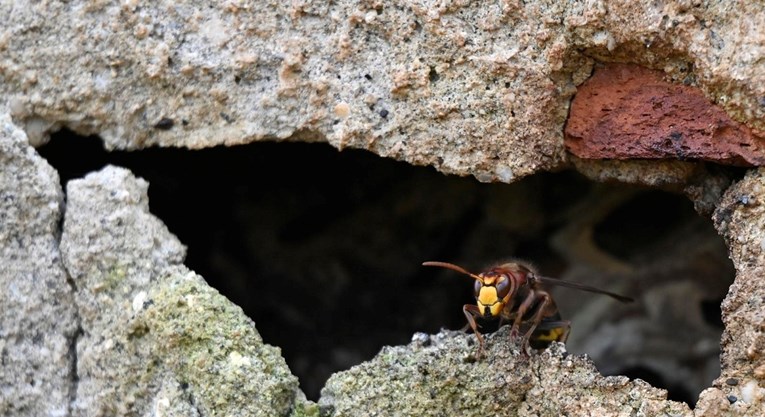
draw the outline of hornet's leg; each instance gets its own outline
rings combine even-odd
[[[481,358],[483,350],[484,340],[482,336],[478,330],[478,325],[475,320],[475,316],[480,316],[481,314],[479,308],[475,305],[469,304],[463,305],[463,312],[466,318],[467,318],[468,324],[475,334],[477,339],[479,343],[479,347],[478,352],[476,357],[479,359]]]
[[[517,311],[515,312],[515,316],[512,328],[511,329],[510,337],[514,340],[517,339],[521,322],[523,318],[528,310],[534,303],[537,299],[537,295],[534,290],[530,290],[527,296],[524,300],[519,306]]]
[[[473,324],[472,326],[470,322],[472,317],[468,319],[468,323],[465,324],[460,330],[461,332],[465,332],[469,329],[473,329]],[[470,305],[467,305],[463,306],[463,314],[465,311],[465,307],[474,307],[476,306]],[[475,325],[476,328],[482,328],[481,324],[476,322]],[[480,316],[476,307],[475,311],[477,312],[472,313],[475,315],[476,314]]]
[[[545,316],[549,316],[555,314],[556,310],[550,311],[549,310],[551,306],[555,310],[555,306],[552,302],[549,294],[544,291],[538,291],[537,295],[541,300],[533,316],[530,320],[531,324],[529,329],[523,337],[524,342],[523,345],[524,352],[529,349],[529,340],[534,331]],[[567,337],[567,331],[564,337]]]
[[[561,327],[563,328],[563,334],[559,337],[557,341],[565,344],[569,335],[571,328],[571,322],[567,320],[560,322],[562,323]]]

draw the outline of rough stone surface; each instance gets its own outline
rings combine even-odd
[[[595,70],[594,75],[578,88],[565,129],[566,148],[579,158],[592,159],[660,159],[703,160],[717,163],[747,166],[759,166],[765,164],[765,132],[756,132],[733,120],[721,109],[713,104],[696,88],[672,83],[664,79],[662,73],[633,65],[611,64]]]
[[[765,268],[765,171],[758,169],[749,172],[745,178],[727,191],[714,216],[715,224],[728,243],[731,258],[737,271],[736,279],[722,306],[725,329],[721,343],[722,349],[721,360],[722,372],[711,388],[703,393],[697,409],[697,415],[765,415],[765,322],[765,282],[762,278]],[[736,397],[736,402],[731,402],[729,398]]]
[[[191,0],[180,2],[46,2],[30,7],[0,6],[0,98],[36,144],[45,140],[46,132],[65,125],[81,133],[100,133],[109,148],[133,149],[152,145],[202,147],[267,139],[322,140],[340,148],[351,146],[417,164],[430,164],[445,172],[476,176],[479,180],[504,182],[565,163],[562,129],[572,95],[589,74],[595,60],[629,62],[664,71],[672,79],[697,85],[736,120],[765,131],[765,66],[757,64],[765,52],[765,9],[759,1],[735,5],[727,1],[609,2],[510,1],[498,3],[472,2],[302,2],[214,3]]]
[[[202,278],[180,265],[186,250],[160,221],[148,212],[147,183],[121,168],[108,167],[83,179],[70,181],[67,186],[68,202],[61,245],[64,261],[76,287],[75,301],[81,318],[83,333],[77,345],[77,375],[79,379],[71,415],[80,416],[152,415],[287,415],[300,398],[296,378],[291,375],[278,349],[264,344],[251,322],[238,308],[207,285]]]
[[[471,416],[540,416],[585,415],[599,416],[616,415],[665,415],[688,416],[693,415],[687,405],[666,400],[666,391],[654,388],[641,381],[631,381],[625,377],[602,377],[586,357],[569,355],[562,345],[556,344],[542,353],[525,356],[509,340],[509,329],[505,327],[487,338],[486,358],[477,361],[473,358],[476,349],[474,336],[458,332],[443,331],[436,335],[417,334],[410,345],[383,349],[376,358],[330,378],[322,393],[319,405],[323,413],[337,417],[364,415]]]
[[[62,264],[58,247],[59,225],[63,196],[57,173],[29,146],[25,134],[12,124],[8,114],[0,115],[0,416],[66,416],[69,412],[69,403],[74,393],[74,341],[77,328],[76,314],[72,300],[72,291]]]

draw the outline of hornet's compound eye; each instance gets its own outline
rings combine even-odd
[[[503,299],[507,296],[511,288],[511,281],[508,279],[503,277],[498,280],[495,285],[497,290],[497,294],[498,298]]]
[[[479,296],[481,288],[483,287],[483,283],[478,281],[475,281],[474,286],[474,294],[476,298]]]

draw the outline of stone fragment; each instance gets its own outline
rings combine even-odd
[[[72,416],[168,415],[264,415],[283,416],[303,398],[278,349],[264,344],[251,321],[240,309],[206,284],[202,278],[182,266],[186,249],[148,209],[147,183],[124,169],[110,166],[79,180],[71,180],[67,186],[68,202],[61,245],[64,261],[77,289],[75,299],[82,321],[83,334],[77,345],[77,373],[79,381],[72,410]]]
[[[765,415],[765,383],[759,374],[761,367],[765,365],[765,293],[765,282],[762,278],[765,261],[765,183],[765,170],[760,168],[748,172],[746,176],[727,190],[714,214],[715,227],[726,240],[737,274],[728,294],[722,304],[722,316],[725,327],[721,342],[721,376],[714,381],[713,386],[702,393],[699,403],[702,407],[697,410],[697,416],[736,415],[758,416]],[[731,403],[727,398],[732,396],[737,400]]]
[[[585,357],[567,354],[563,345],[557,343],[541,353],[525,356],[509,340],[509,327],[505,326],[496,333],[487,335],[486,356],[477,362],[473,356],[476,350],[475,337],[461,332],[443,331],[435,335],[417,335],[408,346],[386,347],[372,360],[332,376],[323,390],[319,405],[324,414],[339,417],[363,415],[399,415],[434,416],[455,415],[474,416],[497,415],[537,416],[590,415],[606,416],[626,414],[691,416],[692,412],[685,404],[666,400],[666,391],[655,388],[640,380],[631,381],[625,377],[604,377],[599,374],[590,360]]]
[[[57,173],[28,144],[26,135],[12,123],[8,114],[0,114],[0,270],[0,394],[0,416],[66,416],[69,412],[69,402],[74,392],[74,367],[75,361],[74,342],[77,331],[77,320],[71,292],[58,248],[58,227],[63,199]]]
[[[0,416],[67,416],[76,385],[74,370],[75,360],[74,342],[77,332],[77,322],[71,288],[68,283],[58,247],[59,232],[58,228],[63,202],[63,195],[57,173],[29,145],[26,135],[12,123],[9,114],[0,114]]]

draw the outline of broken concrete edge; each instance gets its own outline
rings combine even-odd
[[[78,343],[78,391],[72,407],[73,415],[114,415],[156,413],[247,415],[288,415],[294,410],[311,408],[302,404],[297,378],[291,374],[278,348],[264,344],[251,319],[197,275],[182,265],[185,248],[148,209],[148,184],[123,168],[108,166],[67,184],[67,209],[65,213],[60,247],[65,267],[76,284],[74,299],[80,315],[83,334]]]
[[[570,415],[618,415],[626,412],[647,415],[693,415],[687,404],[666,400],[666,390],[655,388],[640,380],[631,380],[622,376],[601,376],[588,357],[567,354],[564,344],[553,343],[549,348],[526,355],[510,337],[509,327],[505,326],[493,334],[486,335],[486,348],[484,357],[476,359],[476,337],[462,332],[444,330],[435,335],[415,334],[412,343],[406,346],[386,347],[372,360],[331,376],[321,394],[319,405],[323,415],[342,417],[362,414],[435,416],[448,415],[480,416],[491,415],[532,415],[547,416]]]
[[[70,182],[64,195],[57,172],[29,145],[25,133],[13,124],[8,114],[0,114],[0,186],[3,220],[0,260],[6,273],[0,275],[0,329],[0,354],[3,364],[0,374],[0,415],[37,416],[126,415],[140,410],[175,415],[209,415],[211,410],[254,415],[317,415],[316,406],[307,401],[277,348],[264,344],[253,323],[240,309],[206,284],[203,279],[180,265],[185,249],[148,210],[147,183],[121,168],[110,167]]]
[[[729,188],[725,193],[713,216],[714,225],[725,240],[736,271],[736,278],[722,304],[722,317],[725,326],[721,343],[721,375],[713,385],[721,391],[718,395],[731,401],[730,411],[742,412],[746,404],[759,404],[759,414],[748,411],[749,415],[762,415],[765,411],[763,403],[765,396],[765,283],[763,279],[765,260],[765,168],[749,170],[745,177]]]
[[[0,363],[0,415],[67,415],[77,387],[75,364],[77,359],[74,347],[79,331],[72,295],[58,250],[61,214],[64,202],[64,195],[59,183],[58,173],[29,146],[25,133],[12,122],[9,114],[0,112],[0,219],[0,268]]]

